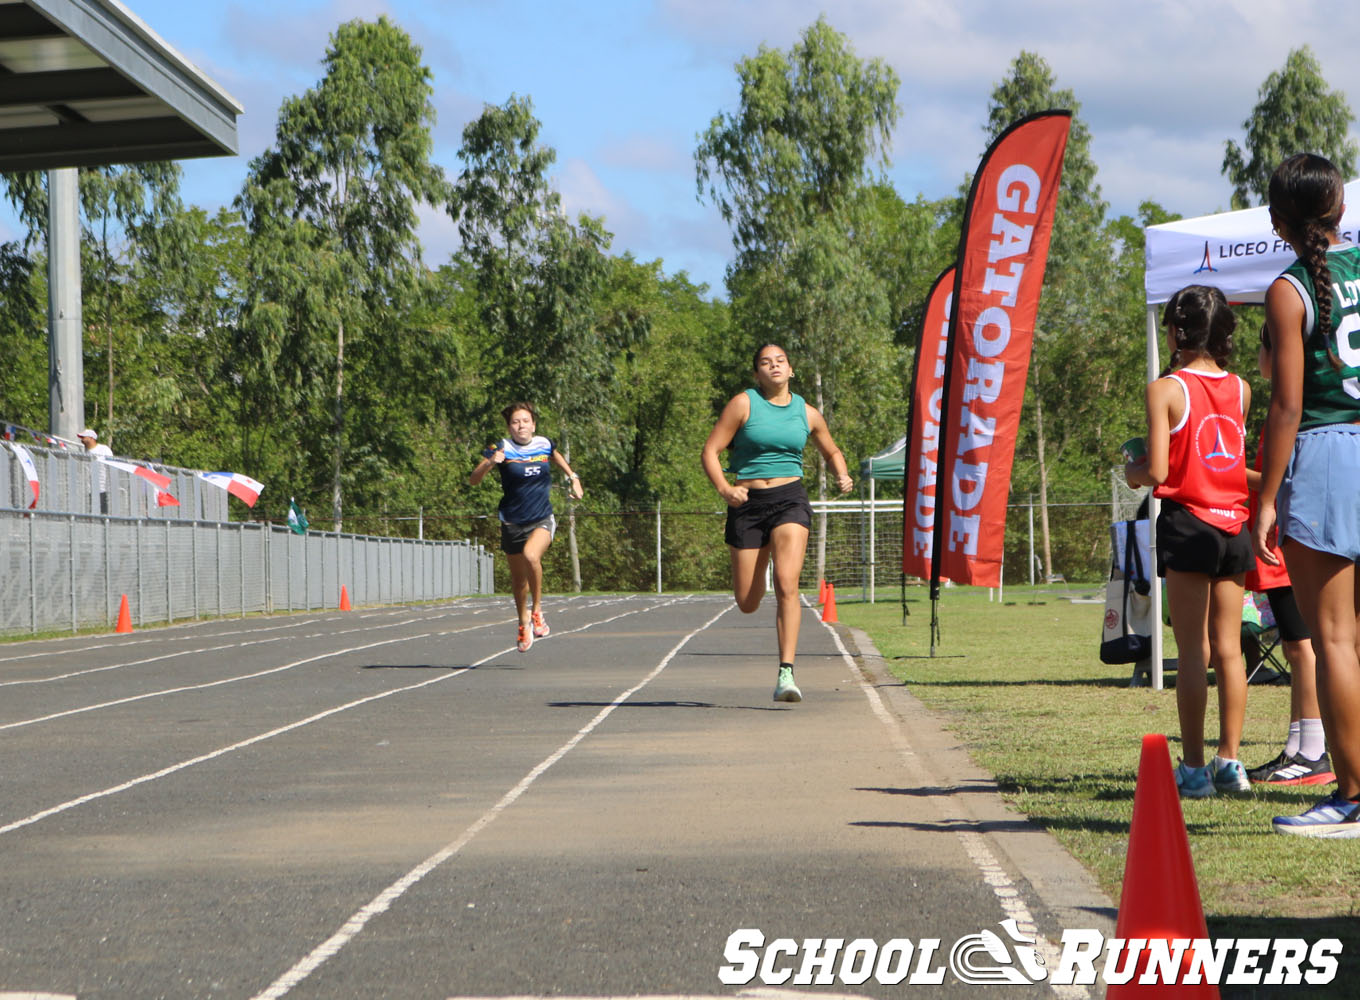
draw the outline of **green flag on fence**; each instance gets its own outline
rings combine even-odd
[[[287,520],[289,528],[296,534],[301,535],[305,535],[308,529],[308,522],[305,515],[296,503],[295,499],[290,497],[290,507]]]

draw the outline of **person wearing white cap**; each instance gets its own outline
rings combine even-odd
[[[87,453],[97,460],[101,456],[112,456],[112,451],[107,445],[98,443],[98,436],[96,430],[86,427],[77,436],[82,443]],[[109,514],[109,507],[107,489],[107,469],[100,463],[98,470],[98,484],[100,513],[105,515]]]

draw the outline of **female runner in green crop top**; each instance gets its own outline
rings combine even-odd
[[[802,452],[809,436],[830,466],[842,494],[854,489],[844,456],[834,442],[820,411],[789,390],[794,371],[782,346],[765,343],[754,354],[753,365],[756,388],[733,397],[724,408],[702,450],[703,469],[729,507],[725,536],[730,552],[734,596],[741,612],[754,613],[764,597],[766,569],[773,557],[780,664],[774,700],[798,702],[802,696],[792,677],[802,611],[798,588],[811,526],[811,506],[802,483]],[[718,454],[729,448],[730,468],[724,470]],[[727,482],[725,470],[736,477],[734,483]]]

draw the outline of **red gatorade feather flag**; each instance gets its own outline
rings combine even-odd
[[[940,426],[939,484],[933,549],[932,585],[942,578],[979,586],[1000,586],[1006,510],[1014,451],[1071,116],[1066,110],[1040,112],[1015,123],[991,145],[975,176],[965,213],[954,289]]]
[[[923,579],[930,576],[935,514],[940,412],[950,310],[954,290],[955,268],[951,266],[938,276],[927,297],[924,319],[915,356],[907,434],[908,452],[904,473],[904,523],[903,572]]]

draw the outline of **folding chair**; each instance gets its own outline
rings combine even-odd
[[[1244,600],[1241,640],[1242,650],[1246,666],[1248,684],[1289,684],[1291,680],[1286,662],[1282,654],[1281,638],[1268,602],[1263,595],[1258,595],[1248,592]]]

